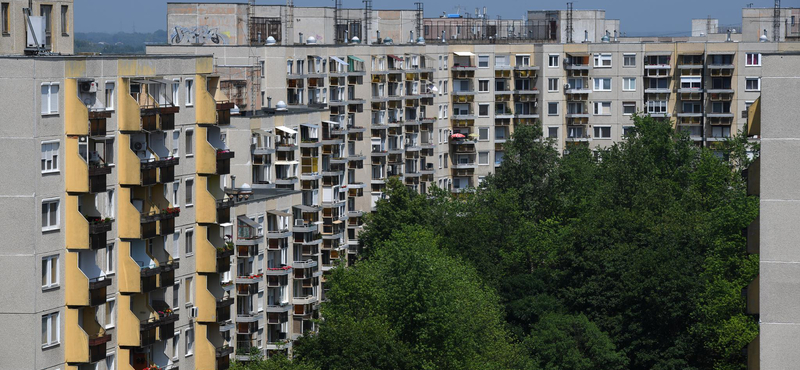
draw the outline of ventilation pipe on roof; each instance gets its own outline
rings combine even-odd
[[[618,31],[616,30],[614,30],[614,37],[613,41],[616,42],[618,42]]]
[[[767,29],[764,29],[763,31],[763,35],[759,38],[760,42],[768,42],[769,40],[767,32],[768,32]]]
[[[303,34],[301,31],[299,34],[299,44],[303,44],[305,40],[304,39]]]
[[[380,31],[378,30],[376,30],[376,35],[377,33],[376,39],[378,44],[382,43],[381,42]]]
[[[441,41],[442,43],[446,43],[446,41],[445,30],[442,30],[441,35]]]
[[[731,35],[731,29],[728,29],[727,32],[727,37],[726,42],[732,42]]]
[[[585,34],[585,38],[583,42],[585,43],[589,43],[588,30],[586,30],[584,32]]]
[[[409,43],[412,44],[415,42],[414,37],[414,32],[412,29],[410,32]]]

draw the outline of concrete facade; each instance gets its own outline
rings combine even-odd
[[[74,9],[74,0],[34,0],[31,15],[35,17],[48,17],[50,23],[47,23],[44,43],[47,50],[53,53],[68,55],[74,52],[74,31],[72,22]],[[27,38],[30,31],[24,11],[29,5],[29,0],[8,0],[0,2],[0,55],[20,55],[26,52],[27,45]]]

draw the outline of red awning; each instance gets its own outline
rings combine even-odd
[[[389,54],[388,56],[391,58],[392,58],[397,61],[401,61],[402,63],[403,59],[394,55]]]

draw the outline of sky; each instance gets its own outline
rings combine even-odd
[[[690,33],[692,18],[719,18],[721,25],[741,25],[741,9],[751,3],[756,7],[773,7],[774,0],[605,0],[573,0],[574,9],[606,9],[606,18],[621,20],[621,31],[630,36],[639,35],[656,35],[675,36]],[[75,32],[150,32],[160,29],[166,29],[166,0],[75,0]],[[527,10],[541,10],[566,9],[566,1],[475,0],[423,1],[426,17],[437,17],[444,12],[455,13],[457,5],[473,14],[476,7],[488,6],[487,13],[493,18],[499,15],[504,19],[521,19]],[[414,9],[416,0],[373,0],[373,9]],[[294,0],[295,6],[334,6],[334,0]],[[341,0],[344,8],[363,8],[362,0]],[[782,7],[800,7],[800,0],[782,0]],[[285,4],[283,0],[256,0],[258,5]],[[247,0],[215,0],[202,2],[234,2],[243,3]]]

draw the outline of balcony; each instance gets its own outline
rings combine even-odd
[[[106,358],[106,345],[111,339],[111,337],[96,320],[94,309],[84,308],[71,308],[66,310],[66,321],[65,325],[66,333],[64,342],[65,348],[65,360],[69,363],[95,363]]]
[[[156,343],[158,325],[143,325],[143,323],[156,322],[159,320],[158,313],[148,304],[145,296],[139,295],[135,295],[119,294],[117,300],[118,300],[117,307],[118,311],[117,320],[117,342],[120,347],[144,347]]]
[[[195,319],[198,323],[218,323],[220,319],[217,314],[219,308],[228,307],[224,305],[220,306],[220,302],[224,295],[224,292],[220,285],[218,276],[215,274],[205,275],[207,274],[197,274],[196,297],[195,307],[197,307],[197,315]]]
[[[312,259],[307,259],[309,260],[294,261],[292,264],[293,268],[298,269],[304,269],[316,267],[318,264],[318,262]]]
[[[263,281],[263,274],[247,274],[249,275],[245,275],[237,276],[236,281],[237,284],[256,284],[262,281]]]
[[[230,160],[235,156],[234,152],[228,149],[226,145],[221,139],[221,133],[219,127],[214,126],[204,127],[197,127],[196,140],[197,146],[196,159],[195,158],[197,174],[210,175],[225,175],[230,173]]]
[[[145,241],[119,242],[119,252],[120,256],[119,261],[119,291],[123,293],[143,293],[155,290],[158,286],[158,276],[161,272],[161,268],[155,258],[148,254]]]
[[[67,137],[65,145],[66,161],[66,177],[65,179],[67,192],[74,193],[97,193],[106,191],[106,176],[111,173],[111,167],[95,158],[96,153],[90,155],[88,161],[84,154],[80,154],[79,146],[85,145],[80,142],[86,138],[72,137]]]
[[[107,287],[111,285],[112,281],[111,277],[105,275],[95,262],[96,252],[68,252],[66,255],[66,270],[65,274],[66,280],[66,293],[65,297],[67,306],[90,306],[95,307],[106,303],[106,299]]]

